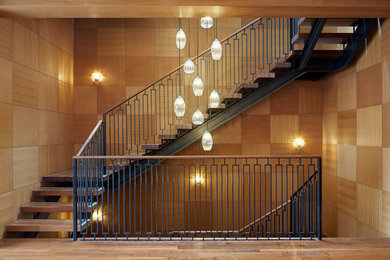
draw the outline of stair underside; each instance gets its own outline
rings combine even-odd
[[[20,209],[21,212],[73,212],[73,202],[32,202],[21,206]],[[93,210],[97,206],[96,202],[91,205],[82,205],[83,207],[87,207],[88,210]]]
[[[328,27],[339,27],[352,26],[356,23],[358,19],[354,18],[333,18],[331,19],[327,19],[325,26]],[[315,20],[315,18],[300,18],[298,21],[298,26],[312,26]]]
[[[351,33],[321,33],[320,37],[317,42],[317,44],[342,44],[344,43],[354,35]],[[299,33],[293,37],[292,42],[295,44],[304,44],[307,39],[308,39],[309,33]]]
[[[33,190],[32,194],[34,195],[32,196],[73,196],[73,188],[71,187],[41,187],[41,188]],[[91,193],[95,196],[101,195],[104,192],[104,188],[100,188],[98,189],[88,189],[84,190],[84,191],[79,189],[79,194],[81,194],[84,192]]]
[[[6,226],[6,231],[11,232],[73,232],[73,220],[69,219],[20,219]],[[87,221],[83,221],[83,225],[78,225],[78,231],[84,230],[87,226]]]
[[[343,51],[339,50],[315,50],[312,52],[311,59],[314,60],[331,60],[336,59],[342,56],[343,55]],[[295,51],[290,51],[286,58],[286,61],[290,61],[289,62],[296,59],[297,58],[302,54],[302,50],[293,50]]]

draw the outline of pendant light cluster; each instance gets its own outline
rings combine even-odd
[[[180,118],[185,115],[185,102],[181,95],[181,81],[179,76],[179,96],[175,99],[174,108],[176,116]],[[193,81],[193,87],[192,85],[193,92],[196,97],[202,97],[204,90],[204,85],[199,73],[199,60],[197,63],[197,74]],[[215,39],[211,46],[211,55],[214,61],[220,60],[222,56],[222,48],[221,44],[217,38],[217,23],[215,29]],[[186,42],[186,36],[181,26],[181,18],[179,21],[179,30],[176,35],[176,45],[179,50],[179,64],[180,62],[180,50],[184,49]],[[204,151],[211,151],[213,144],[212,136],[208,129],[208,122],[207,125],[206,130],[202,138],[202,144]],[[207,105],[211,108],[216,108],[219,106],[220,100],[218,93],[215,89],[210,93],[208,85],[208,94],[210,94]],[[189,49],[188,58],[183,67],[185,74],[193,74],[195,71],[195,65],[190,57],[190,41],[188,48]],[[195,125],[200,125],[205,122],[203,114],[199,109],[199,98],[197,103],[198,107],[192,117],[192,123]],[[207,42],[207,30],[213,26],[213,18],[207,16],[200,19],[200,24],[202,28],[206,29],[206,44]],[[199,26],[197,26],[197,53],[199,56]],[[189,22],[188,32],[190,35],[190,24]]]

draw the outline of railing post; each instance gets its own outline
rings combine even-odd
[[[101,155],[106,156],[106,114],[103,114],[103,119],[102,126],[103,132],[102,130],[103,136],[103,154]]]
[[[317,213],[318,225],[317,230],[318,234],[317,235],[319,240],[322,240],[322,163],[321,158],[318,158],[318,179],[317,183],[318,195],[317,200],[318,198],[317,205],[318,209]]]
[[[73,241],[76,241],[77,239],[77,159],[73,158]]]

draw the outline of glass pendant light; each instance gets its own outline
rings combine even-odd
[[[211,108],[217,108],[219,106],[220,100],[219,96],[216,90],[214,89],[210,95],[209,102],[210,109]]]
[[[179,117],[183,117],[185,113],[185,102],[183,98],[182,98],[180,94],[176,99],[174,104],[174,108],[176,116]]]
[[[203,123],[204,121],[204,117],[200,110],[198,108],[194,113],[192,119],[192,123],[195,125],[199,125]]]
[[[222,48],[221,44],[217,38],[216,38],[212,44],[211,49],[211,53],[214,60],[220,60],[222,55]]]
[[[176,36],[176,45],[178,49],[184,49],[184,48],[186,44],[186,36],[183,30],[181,29],[183,28],[180,28]]]
[[[209,131],[207,129],[203,135],[202,140],[202,144],[204,151],[211,151],[213,144],[213,140],[211,135]]]
[[[212,17],[208,16],[204,17],[202,17],[201,20],[201,27],[205,29],[210,29],[213,25],[213,21]]]
[[[193,91],[195,96],[202,96],[204,87],[203,82],[199,76],[198,76],[194,79],[193,84]]]
[[[193,73],[195,68],[193,67],[195,67],[193,62],[192,62],[190,58],[187,58],[189,59],[185,62],[184,67],[184,72],[187,74],[191,74]]]

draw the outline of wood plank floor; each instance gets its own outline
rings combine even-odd
[[[118,242],[106,241],[80,241],[74,242],[69,239],[12,239],[0,240],[0,259],[314,259],[390,259],[390,238],[326,238],[322,241],[313,240],[309,241],[238,241],[226,242],[206,241],[156,242],[138,242],[122,241]]]

